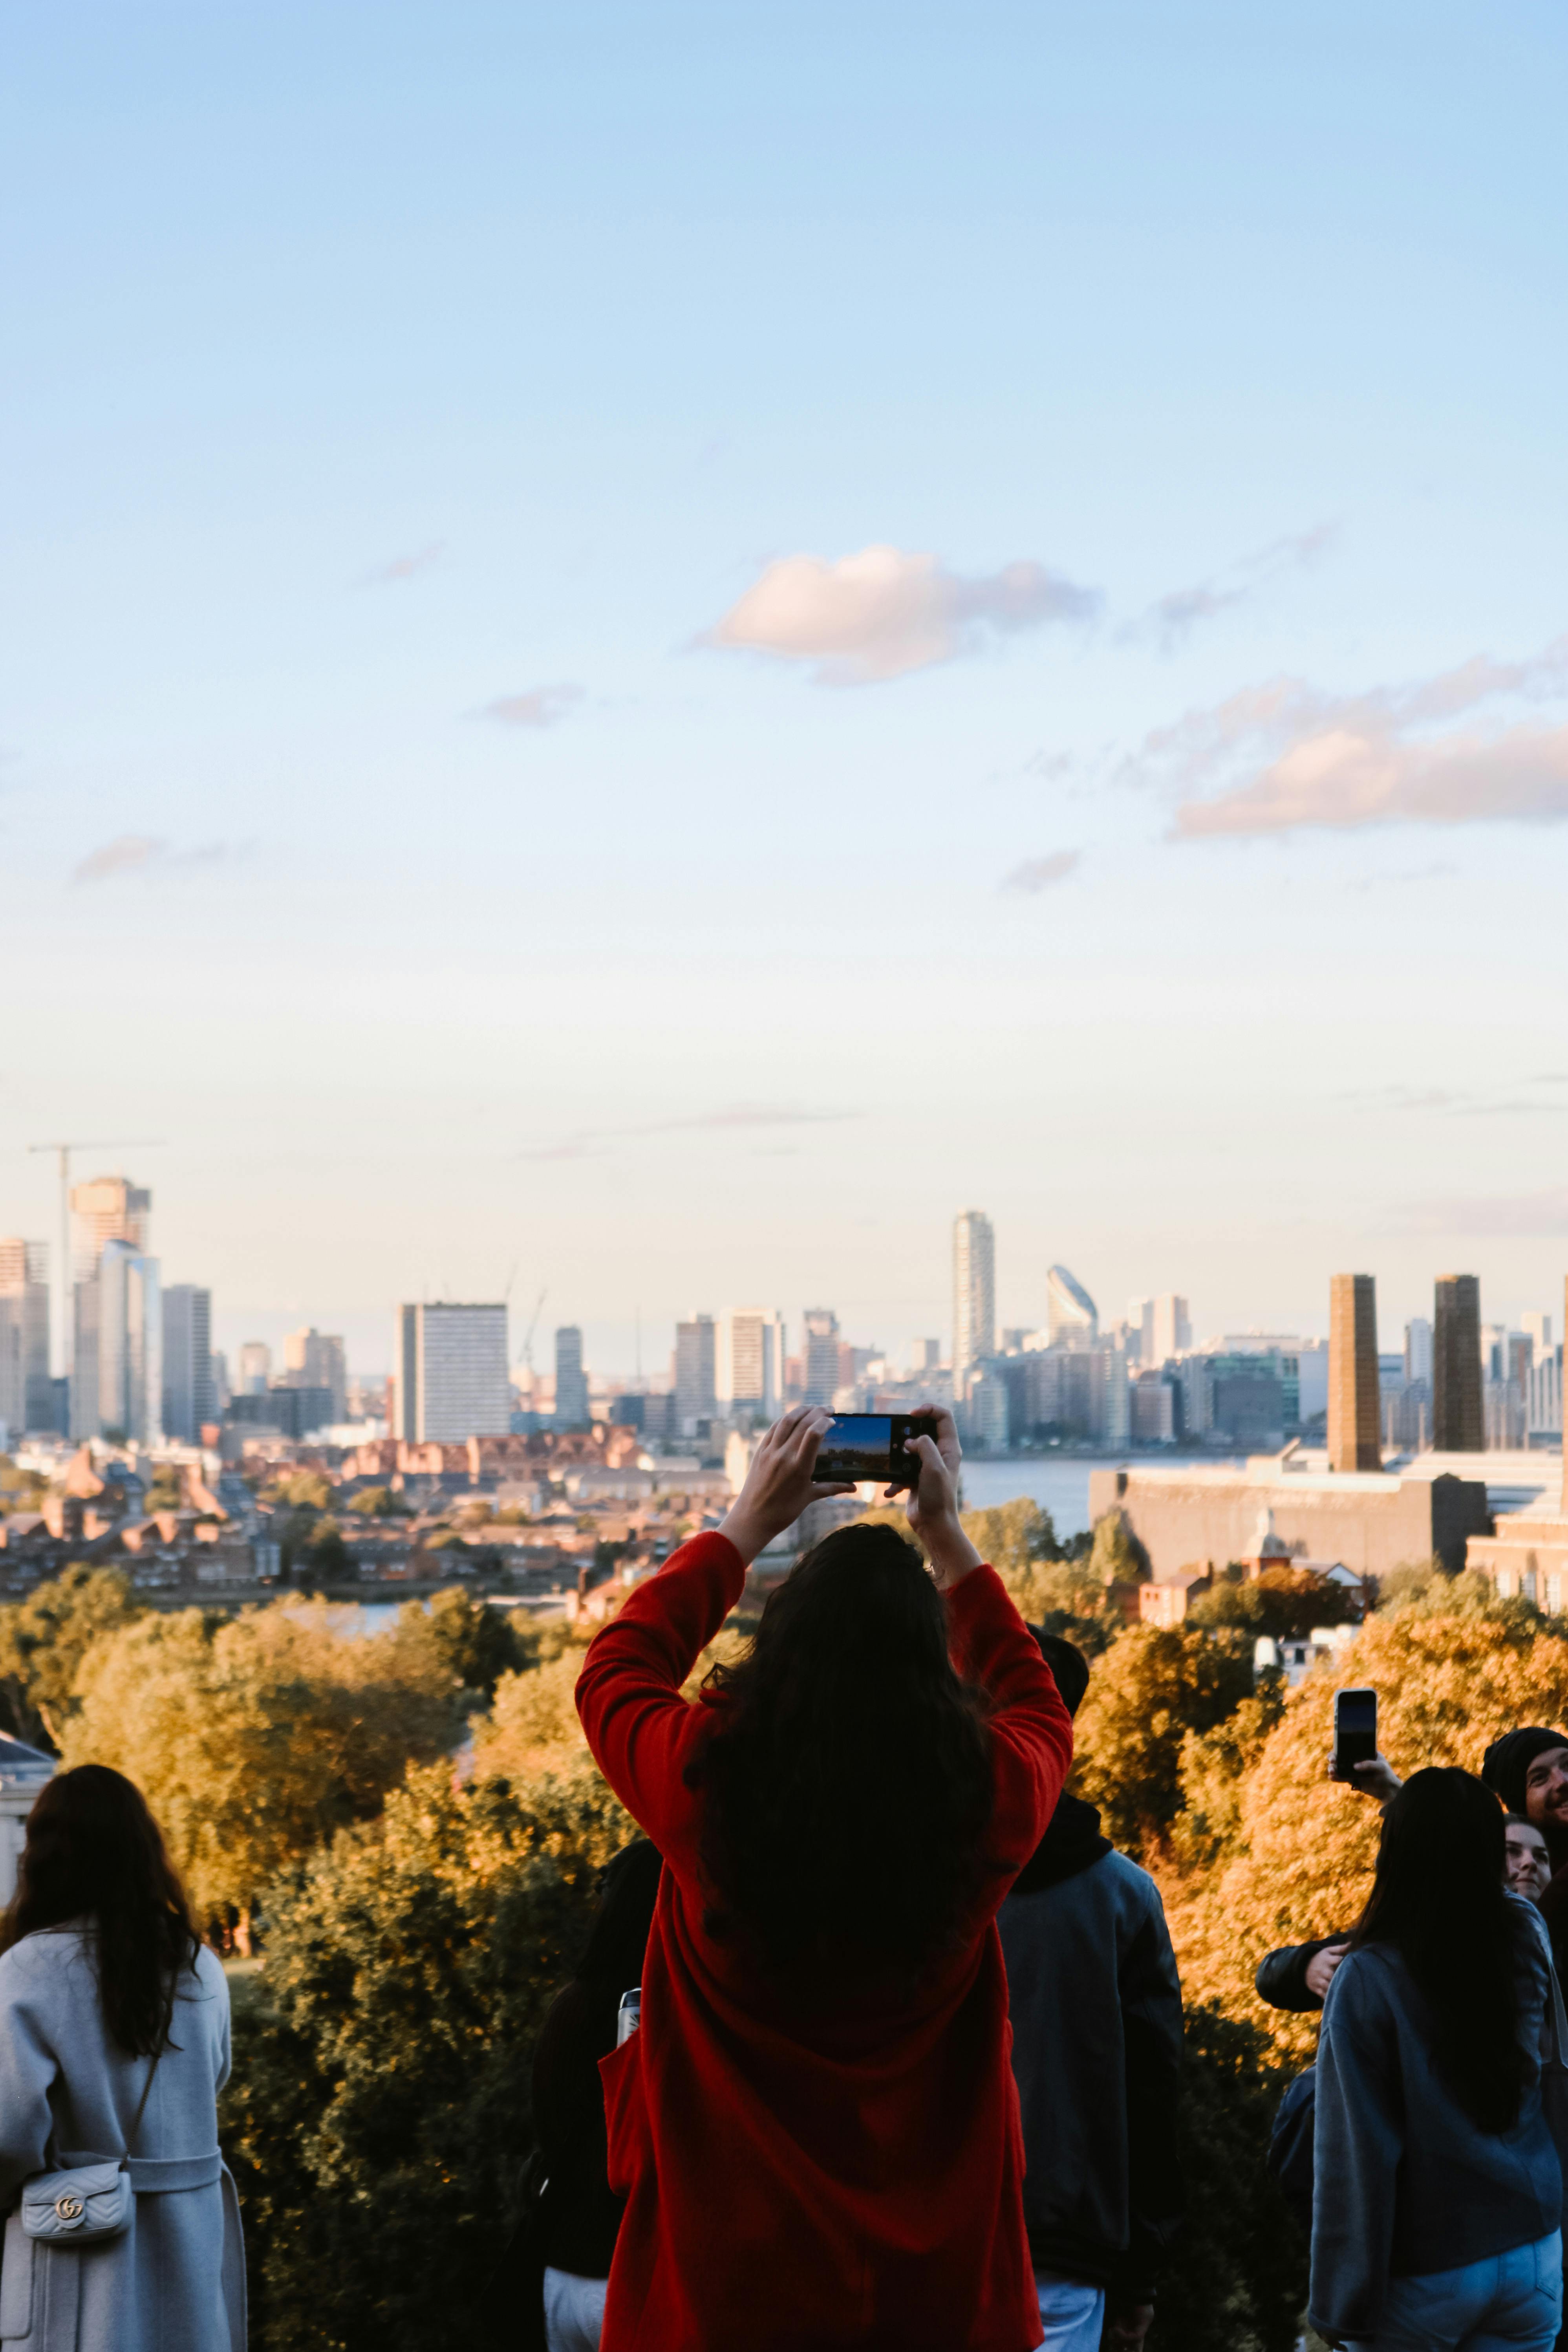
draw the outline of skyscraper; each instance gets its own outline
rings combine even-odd
[[[803,1318],[802,1363],[805,1402],[831,1408],[839,1382],[839,1326],[835,1311],[820,1308],[805,1309]]]
[[[1156,1366],[1191,1351],[1193,1343],[1188,1299],[1174,1294],[1165,1294],[1155,1298],[1153,1306],[1152,1353],[1146,1360]]]
[[[238,1351],[238,1393],[249,1395],[265,1394],[270,1383],[272,1366],[271,1349],[266,1342],[253,1340],[242,1343]]]
[[[1433,1325],[1427,1318],[1413,1318],[1405,1326],[1405,1377],[1407,1383],[1425,1382],[1430,1391],[1433,1372]]]
[[[45,1432],[55,1426],[55,1399],[49,1370],[49,1300],[47,1244],[8,1238],[0,1241],[0,1422],[12,1438],[26,1431]]]
[[[1098,1310],[1091,1297],[1063,1265],[1053,1265],[1047,1271],[1047,1320],[1050,1341],[1080,1346],[1091,1345],[1098,1337]]]
[[[395,1434],[405,1441],[459,1443],[471,1435],[503,1435],[510,1427],[511,1395],[508,1367],[506,1305],[440,1303],[401,1306],[398,1312]]]
[[[98,1373],[97,1425],[83,1435],[119,1429],[129,1441],[143,1445],[158,1443],[162,1435],[163,1381],[163,1321],[158,1261],[128,1242],[110,1240],[104,1244],[93,1289],[97,1292],[96,1359]]]
[[[170,1286],[163,1295],[163,1380],[164,1432],[170,1438],[187,1444],[197,1442],[202,1425],[216,1421],[218,1409],[211,1347],[211,1290],[186,1284]]]
[[[125,1402],[129,1372],[121,1362],[100,1368],[100,1331],[106,1307],[101,1289],[104,1252],[111,1244],[119,1244],[151,1265],[155,1291],[157,1263],[149,1256],[151,1192],[117,1176],[89,1181],[72,1188],[72,1286],[70,1313],[73,1338],[70,1393],[71,1434],[84,1438],[97,1435],[104,1426],[130,1426],[101,1409],[106,1393]],[[151,1399],[149,1427],[161,1422],[161,1377]],[[127,1302],[122,1297],[106,1305],[111,1315],[125,1310]],[[161,1310],[153,1340],[154,1351],[161,1356]],[[141,1313],[139,1276],[136,1316]]]
[[[955,1397],[963,1397],[974,1367],[995,1353],[994,1238],[991,1219],[984,1213],[973,1210],[959,1213],[953,1223],[953,1385]]]
[[[578,1326],[557,1327],[554,1343],[555,1384],[554,1394],[554,1426],[561,1430],[590,1428],[591,1421],[587,1376],[584,1369],[582,1331]]]
[[[282,1384],[291,1387],[326,1390],[331,1397],[331,1421],[341,1423],[346,1417],[347,1372],[345,1346],[342,1336],[322,1334],[313,1327],[306,1327],[284,1338]]]
[[[712,1417],[716,1408],[716,1327],[712,1315],[696,1313],[677,1325],[675,1360],[675,1408],[678,1423],[683,1434],[694,1433],[687,1424]]]
[[[1371,1275],[1338,1274],[1331,1278],[1331,1323],[1328,1412],[1328,1452],[1330,1471],[1349,1472],[1381,1470],[1379,1367],[1377,1351],[1374,1278]]]
[[[728,1402],[770,1419],[781,1410],[784,1387],[784,1319],[776,1311],[755,1307],[731,1309],[724,1318],[720,1364],[719,1394]]]
[[[1484,1449],[1479,1282],[1474,1275],[1445,1275],[1436,1283],[1433,1351],[1433,1433],[1435,1448],[1439,1451],[1480,1451]]]

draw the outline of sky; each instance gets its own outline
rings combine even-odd
[[[1561,1307],[1568,1251],[1568,447],[1567,19],[1559,3],[1172,5],[669,5],[67,0],[9,15],[0,89],[0,507],[1,1232],[56,1233],[52,1139],[87,1139],[77,1170],[150,1183],[164,1279],[210,1283],[220,1345],[313,1321],[384,1370],[399,1299],[510,1297],[514,1334],[577,1321],[598,1370],[660,1369],[678,1314],[826,1303],[868,1345],[949,1331],[952,1216],[991,1212],[1003,1322],[1042,1322],[1046,1267],[1066,1262],[1113,1317],[1134,1294],[1183,1291],[1200,1330],[1325,1328],[1331,1271],[1374,1272],[1385,1348],[1445,1270],[1478,1271],[1488,1318]]]

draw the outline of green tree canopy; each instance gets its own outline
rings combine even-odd
[[[44,1583],[21,1602],[0,1606],[0,1703],[8,1730],[25,1742],[58,1750],[79,1706],[75,1689],[78,1673],[92,1643],[134,1622],[142,1612],[128,1580],[120,1571],[75,1563]]]
[[[1280,1567],[1266,1569],[1256,1578],[1228,1575],[1190,1603],[1187,1622],[1203,1626],[1233,1628],[1256,1637],[1302,1638],[1315,1627],[1353,1622],[1360,1614],[1360,1600],[1345,1587],[1313,1570]]]

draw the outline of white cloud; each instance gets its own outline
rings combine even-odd
[[[364,585],[396,584],[416,576],[433,566],[445,551],[446,541],[434,541],[374,568],[365,576]]]
[[[882,682],[977,649],[987,630],[1008,635],[1054,622],[1085,622],[1097,612],[1101,598],[1032,561],[1016,561],[988,575],[964,576],[947,570],[934,555],[875,545],[834,562],[802,553],[771,562],[703,642],[812,664],[816,683],[838,686]]]
[[[572,682],[560,682],[498,698],[485,707],[481,715],[504,725],[541,730],[554,726],[584,698],[584,688]]]
[[[72,878],[76,884],[97,881],[144,868],[163,856],[168,845],[162,838],[137,835],[121,835],[87,856],[74,869]]]
[[[1550,822],[1568,819],[1568,726],[1506,720],[1497,705],[1568,697],[1568,636],[1526,660],[1504,665],[1481,656],[1426,680],[1354,697],[1331,697],[1298,678],[1278,677],[1149,736],[1127,769],[1132,780],[1160,785],[1180,796],[1173,826],[1179,836],[1252,835],[1310,826],[1345,828],[1397,821],[1449,824],[1494,820]]]
[[[1184,641],[1194,627],[1248,600],[1281,576],[1311,564],[1326,551],[1337,535],[1335,526],[1325,523],[1307,531],[1285,536],[1245,557],[1216,577],[1166,594],[1120,633],[1125,640],[1152,636],[1165,652],[1174,651]]]
[[[1006,877],[1000,887],[1005,890],[1034,895],[1063,879],[1074,870],[1080,862],[1081,852],[1075,849],[1057,852],[1040,858],[1022,863]]]

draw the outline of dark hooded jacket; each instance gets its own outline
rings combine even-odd
[[[1180,1982],[1155,1882],[1101,1835],[1096,1808],[1064,1794],[1039,1846],[1002,1906],[997,1921],[1008,1972],[1013,2051],[1026,2146],[1025,2214],[1035,2267],[1108,2288],[1121,2304],[1152,2301],[1162,2263],[1181,2221],[1184,2201],[1176,2126],[1183,2028]]]

